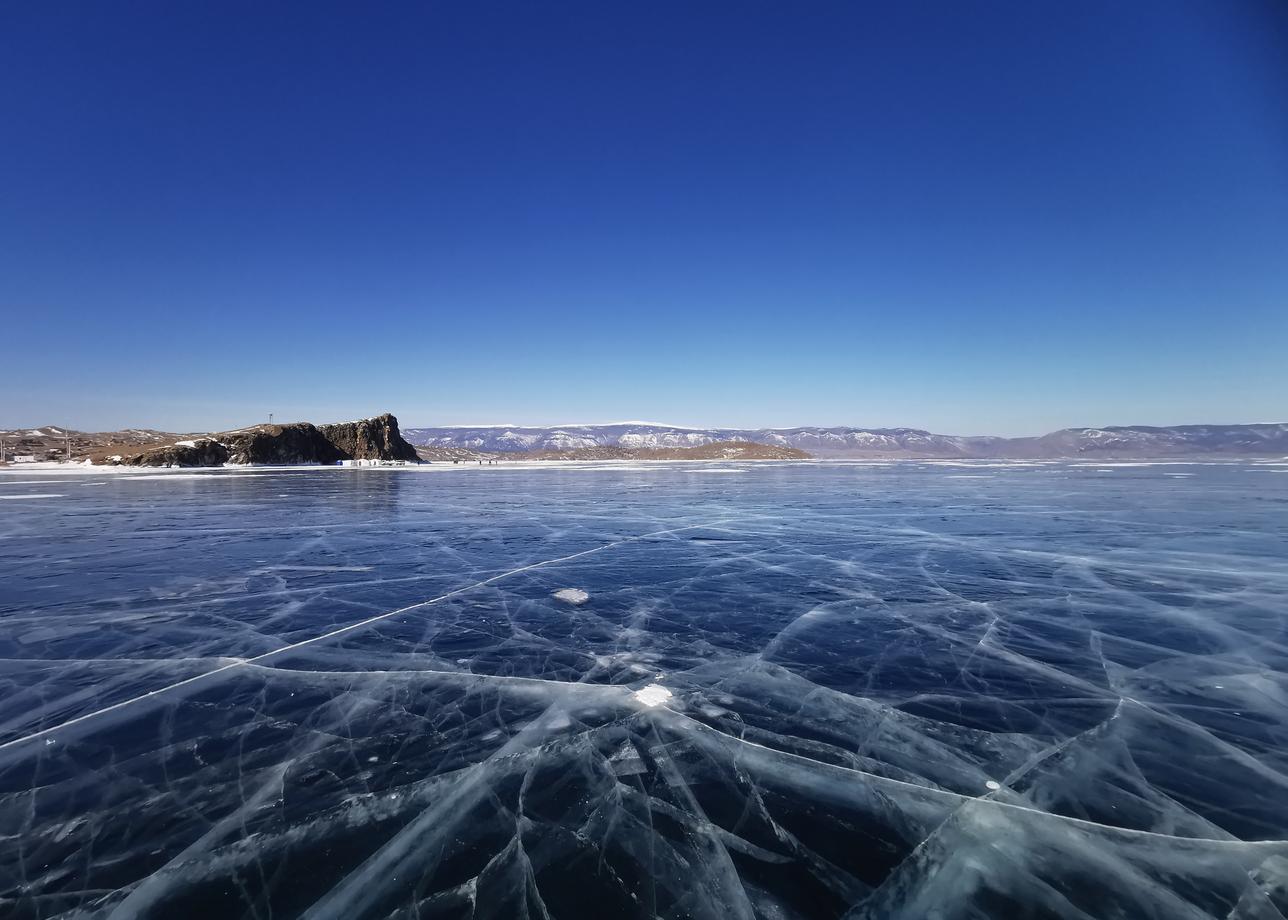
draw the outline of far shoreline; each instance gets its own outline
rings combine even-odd
[[[345,466],[322,464],[227,464],[219,466],[131,466],[115,464],[93,464],[83,461],[46,461],[0,464],[0,476],[32,474],[72,476],[101,475],[129,479],[232,475],[252,473],[295,473],[318,472],[351,473],[437,473],[474,471],[589,470],[633,470],[687,467],[736,469],[747,466],[874,466],[919,465],[945,468],[1004,469],[1013,468],[1120,468],[1162,466],[1230,466],[1249,465],[1261,468],[1283,467],[1288,473],[1288,457],[1156,458],[1089,459],[1075,458],[921,458],[901,457],[879,458],[812,458],[804,459],[753,458],[542,460],[497,460],[491,463],[436,461],[402,465]]]

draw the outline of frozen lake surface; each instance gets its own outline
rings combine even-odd
[[[985,918],[1281,918],[1288,903],[1288,465],[1221,465],[773,464],[115,474],[0,473],[0,917],[284,918]]]

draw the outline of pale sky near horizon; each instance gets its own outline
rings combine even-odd
[[[0,324],[0,428],[54,424],[84,429],[220,430],[274,417],[326,421],[393,411],[405,426],[505,422],[531,424],[647,419],[695,426],[900,425],[961,434],[1031,435],[1074,425],[1288,422],[1288,6],[1275,2],[944,2],[917,4],[719,2],[389,4],[127,3],[8,4],[0,16]]]

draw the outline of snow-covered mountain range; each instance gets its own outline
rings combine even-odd
[[[1156,457],[1210,455],[1288,455],[1288,424],[1232,425],[1197,425],[1166,427],[1139,426],[1065,429],[1040,437],[1018,438],[943,435],[913,428],[803,427],[776,429],[692,428],[640,422],[539,427],[497,426],[405,428],[403,434],[412,445],[486,452],[563,451],[595,447],[651,448],[693,447],[718,442],[743,441],[797,448],[818,457],[1030,458],[1057,457]]]

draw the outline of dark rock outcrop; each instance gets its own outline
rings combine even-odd
[[[372,459],[417,461],[418,456],[414,447],[404,440],[400,433],[397,420],[393,415],[387,413],[377,417],[353,422],[324,425],[318,429],[324,438],[348,459]]]
[[[333,464],[347,457],[329,442],[317,427],[309,423],[293,423],[284,425],[260,426],[254,429],[224,434],[216,436],[230,449],[229,462],[241,464]]]
[[[172,466],[199,467],[220,466],[229,461],[230,455],[229,449],[223,443],[207,438],[184,442],[152,449],[139,454],[124,456],[118,461],[110,461],[121,465],[159,467]]]
[[[167,466],[219,466],[226,463],[279,465],[284,464],[330,464],[352,459],[418,461],[416,450],[401,437],[396,418],[387,413],[375,418],[318,427],[310,423],[266,425],[226,432],[164,446],[121,458],[118,462],[123,465],[160,467]]]

